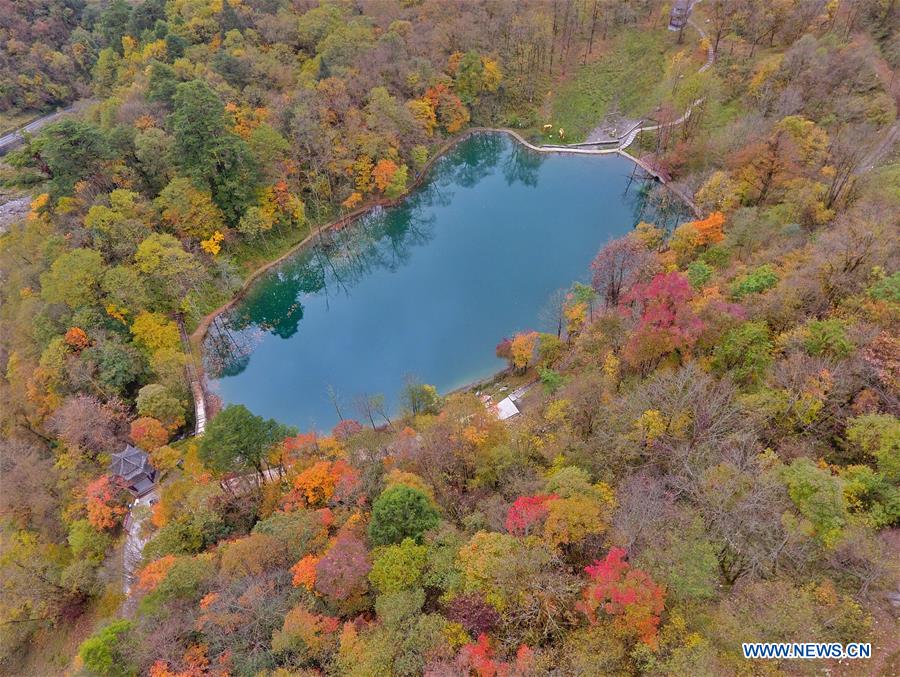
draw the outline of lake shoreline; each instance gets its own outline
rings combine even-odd
[[[262,276],[304,250],[327,231],[343,229],[379,208],[383,209],[400,205],[416,191],[430,175],[435,165],[458,145],[478,134],[503,134],[532,151],[547,154],[572,155],[617,155],[630,160],[646,174],[646,178],[654,179],[664,185],[665,181],[644,163],[619,148],[599,150],[588,150],[581,147],[549,146],[536,146],[528,142],[518,133],[510,129],[477,127],[470,129],[444,143],[416,175],[407,190],[395,199],[384,198],[376,199],[333,220],[316,228],[280,255],[253,270],[230,299],[203,317],[189,337],[185,336],[185,352],[198,371],[202,391],[201,400],[208,401],[209,396],[206,385],[205,355],[204,344],[211,327],[218,317],[232,309],[243,300]],[[504,370],[488,374],[453,390],[469,390],[478,385],[495,380]],[[682,200],[688,206],[695,210],[689,200]],[[682,197],[676,190],[677,197]]]
[[[398,206],[420,186],[436,162],[461,143],[477,133],[502,133],[512,137],[518,143],[535,152],[548,153],[590,155],[617,155],[633,162],[655,180],[668,187],[668,183],[648,165],[621,148],[598,151],[587,151],[583,148],[558,146],[534,146],[514,130],[506,128],[490,128],[478,127],[469,129],[443,144],[417,174],[405,192],[396,198],[379,198],[351,211],[336,219],[318,227],[278,257],[258,267],[246,278],[236,293],[226,302],[204,316],[190,336],[190,345],[202,355],[202,344],[214,320],[244,298],[252,285],[262,275],[291,257],[306,247],[317,237],[328,231],[345,227],[377,208],[386,208]],[[695,206],[677,191],[672,191],[698,216]],[[202,369],[202,360],[198,367]]]

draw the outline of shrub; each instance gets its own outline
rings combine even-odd
[[[707,262],[700,260],[696,260],[689,265],[686,271],[691,284],[695,288],[700,288],[712,277],[713,269]]]
[[[755,270],[736,279],[733,283],[731,289],[733,297],[740,298],[753,293],[761,293],[772,288],[778,283],[779,279],[778,275],[770,265],[766,264],[759,267]]]
[[[806,328],[806,337],[804,343],[804,347],[809,354],[815,356],[827,355],[834,358],[841,359],[847,357],[855,348],[846,336],[844,324],[839,319],[829,319],[827,320],[814,320],[807,323]]]
[[[127,620],[119,620],[101,629],[81,644],[78,653],[85,666],[91,673],[105,677],[126,677],[137,674],[137,669],[129,663],[121,650],[124,638],[132,628],[132,623]]]
[[[891,275],[884,277],[869,288],[868,293],[871,298],[878,300],[889,301],[895,303],[900,303],[900,270]]]

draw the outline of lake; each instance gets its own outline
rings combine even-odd
[[[589,281],[589,263],[606,240],[623,235],[640,220],[676,221],[681,213],[659,186],[633,175],[635,165],[623,157],[544,154],[528,150],[503,133],[483,133],[463,141],[434,164],[421,187],[398,207],[373,211],[350,226],[323,235],[318,245],[304,249],[262,276],[232,309],[215,320],[205,342],[204,359],[212,390],[226,403],[243,403],[254,413],[308,430],[327,431],[339,420],[335,404],[345,418],[364,420],[353,404],[360,395],[384,394],[388,414],[395,414],[405,378],[433,384],[443,393],[488,376],[506,366],[495,354],[495,344],[521,330],[548,329],[545,310],[555,292],[577,281]]]

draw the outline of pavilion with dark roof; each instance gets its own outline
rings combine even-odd
[[[153,488],[155,479],[156,473],[149,460],[147,453],[140,449],[128,444],[123,451],[112,454],[112,459],[110,470],[112,474],[122,479],[125,485],[135,496],[140,497],[147,493]]]

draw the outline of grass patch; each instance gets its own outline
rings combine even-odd
[[[6,112],[0,112],[0,135],[4,135],[18,129],[40,116],[33,112],[18,112],[8,111]]]
[[[228,255],[236,266],[241,277],[245,279],[257,269],[282,255],[300,242],[322,224],[327,223],[329,219],[320,223],[309,223],[301,228],[282,231],[273,231],[254,240],[240,241],[231,245],[228,250]]]
[[[659,103],[656,90],[665,75],[665,54],[674,46],[674,38],[666,30],[646,31],[630,30],[613,40],[610,51],[596,61],[580,67],[570,79],[560,84],[552,104],[554,128],[565,128],[568,142],[583,141],[589,132],[601,121],[615,103],[622,115],[638,117],[653,110]]]
[[[896,205],[900,205],[900,160],[896,156],[886,164],[862,175],[859,180],[862,188],[866,192],[879,194]]]

